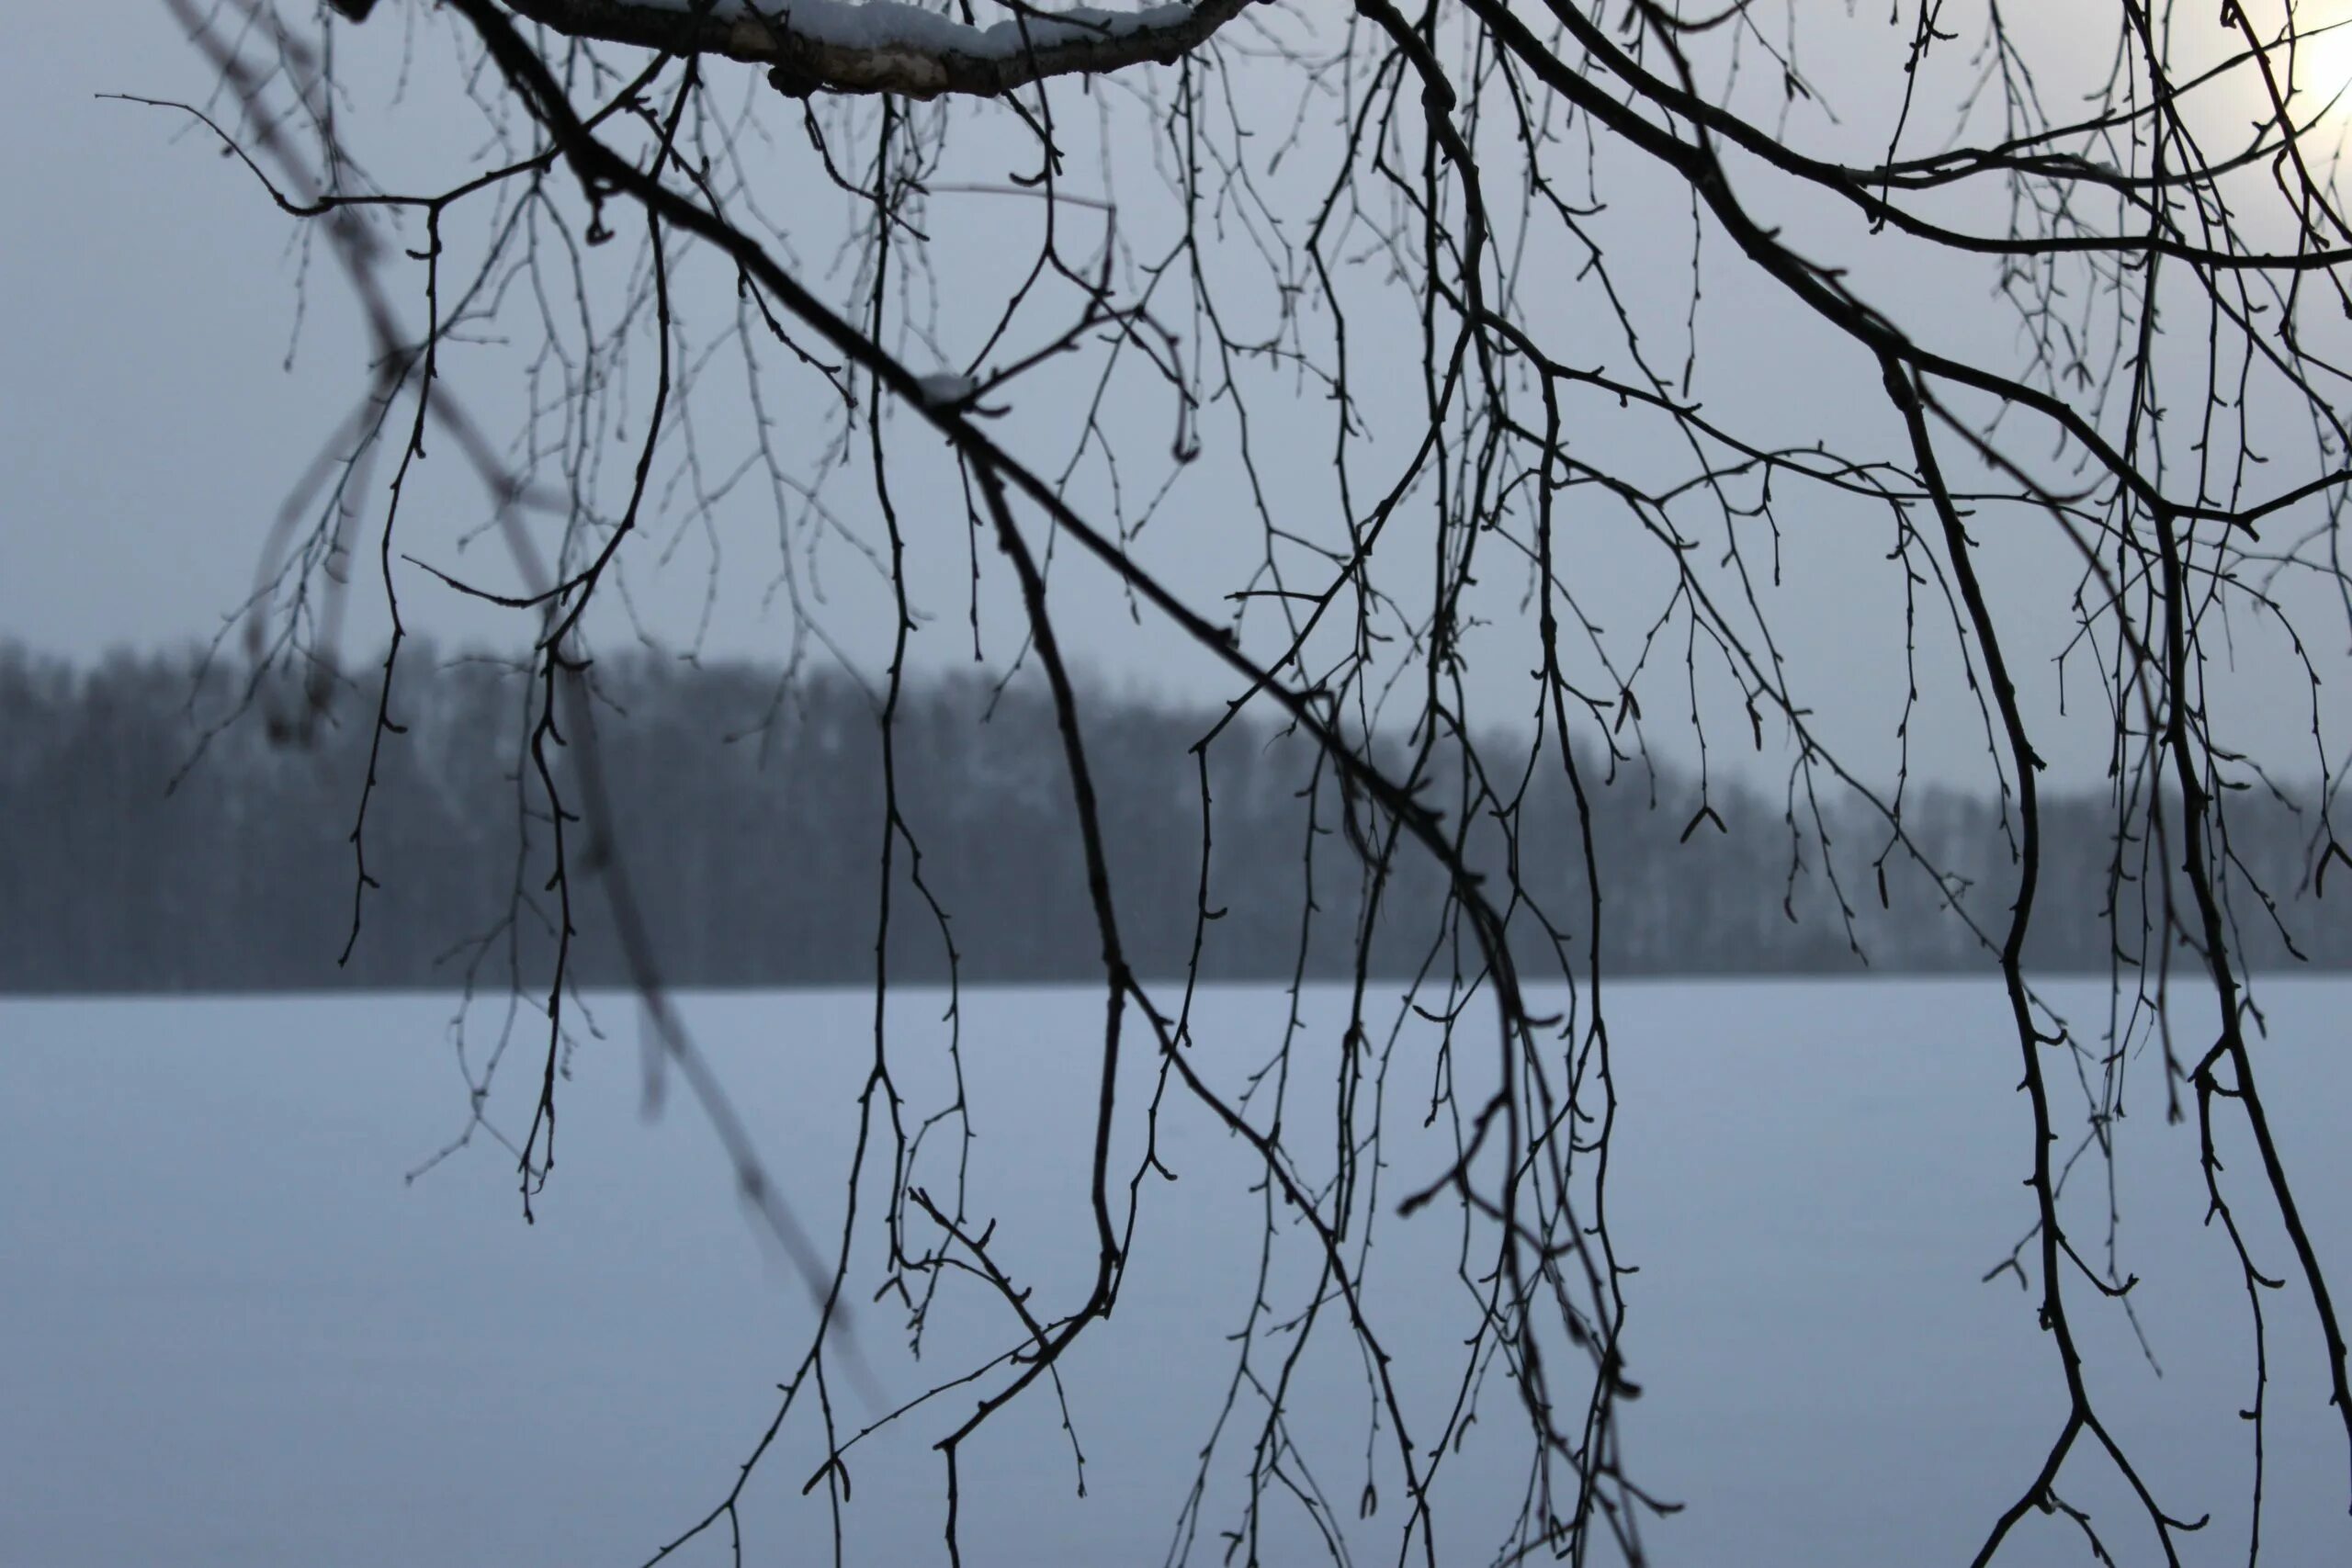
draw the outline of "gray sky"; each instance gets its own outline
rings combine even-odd
[[[239,610],[278,502],[363,388],[362,345],[338,277],[318,252],[302,294],[297,231],[236,165],[169,112],[96,98],[103,91],[201,99],[212,83],[162,7],[40,7],[0,62],[6,209],[17,216],[0,276],[17,312],[0,392],[12,415],[0,470],[0,634],[74,657],[209,637]],[[1904,691],[1901,584],[1883,559],[1894,533],[1883,507],[1782,487],[1780,584],[1758,592],[1823,733],[1880,777],[1891,771]],[[1698,396],[1711,415],[1758,442],[1836,441],[1883,457],[1903,455],[1867,356],[1792,309],[1710,231],[1702,242]],[[746,486],[701,520],[662,519],[624,556],[630,616],[610,605],[600,636],[692,645],[709,594],[708,652],[775,657],[793,641],[775,504]],[[445,32],[419,27],[404,100],[390,107],[406,39],[399,3],[339,39],[353,96],[344,111],[389,183],[440,184],[480,140],[447,72]],[[1819,254],[1852,252],[1858,285],[1910,329],[1953,350],[2003,358],[2016,336],[1984,267],[1866,243],[1845,216],[1790,207],[1791,222],[1820,224]],[[1238,437],[1210,408],[1207,459],[1184,471],[1135,547],[1139,558],[1209,612],[1262,551],[1234,455]],[[968,557],[960,491],[935,440],[899,420],[894,486],[909,536],[922,664],[968,662]],[[1064,549],[1056,556],[1056,607],[1086,670],[1110,683],[1203,699],[1229,690],[1227,679]],[[1688,199],[1621,167],[1598,229],[1658,364],[1679,368],[1691,262]],[[1984,564],[2033,703],[2055,715],[2047,664],[2069,637],[2070,554],[2030,518],[1985,519]],[[1655,545],[1589,494],[1571,499],[1565,572],[1622,660],[1634,657],[1668,590]],[[939,351],[959,369],[993,319],[958,304],[1028,255],[1016,205],[940,195],[930,210],[942,299]],[[1251,453],[1273,507],[1331,537],[1330,408],[1309,389],[1269,398],[1260,387]],[[1483,556],[1473,699],[1485,717],[1523,716],[1535,652],[1522,568],[1496,548]],[[855,546],[812,529],[794,545],[816,626],[868,670],[881,650],[888,599]],[[401,549],[503,591],[517,585],[494,549],[459,546],[483,517],[480,496],[443,442],[421,472]],[[2308,773],[2312,703],[2270,630],[2233,625],[2246,666],[2233,739]],[[1914,763],[1933,776],[1984,784],[1981,721],[1958,681],[1949,628],[1923,631]],[[1838,85],[1839,128],[1812,132],[1859,149],[1884,135],[1887,91],[1856,64],[1890,36],[1871,20],[1823,16],[1804,59],[1816,78]],[[1410,339],[1373,314],[1352,344],[1373,438],[1355,481],[1377,493],[1383,434],[1414,429]],[[1565,253],[1555,270],[1530,267],[1524,311],[1563,357],[1603,358],[1615,333]],[[1023,380],[1001,434],[1048,471],[1069,456],[1089,381],[1051,368]],[[1688,463],[1668,430],[1595,409],[1574,414],[1569,446],[1614,467]],[[517,632],[403,564],[395,567],[408,624],[447,646]],[[452,349],[446,375],[502,433],[519,408],[512,354],[492,344]],[[1640,690],[1657,745],[1690,754],[1678,629],[1669,628]],[[1165,392],[1114,410],[1114,423],[1143,456],[1124,483],[1148,491],[1165,472],[1170,403]],[[2073,740],[2050,747],[2067,777],[2093,777],[2106,742],[2086,666],[2069,673]],[[367,513],[345,649],[356,657],[385,626],[374,562],[380,503]],[[1001,665],[1019,646],[1005,570],[984,547],[981,615],[989,660]],[[694,395],[718,468],[743,422],[739,383],[715,372]],[[733,307],[729,279],[683,263],[680,309],[707,340]],[[776,197],[838,215],[796,136],[775,148]],[[1728,683],[1703,664],[1699,694],[1720,759],[1748,750]],[[1384,560],[1407,597],[1427,580],[1425,516],[1408,511]],[[849,533],[879,546],[870,494],[852,479],[829,481]],[[2315,597],[2312,652],[2329,672],[2344,671],[2343,617]],[[1149,231],[1149,171],[1122,174],[1125,239]],[[1019,148],[974,132],[968,178],[1020,168]],[[832,243],[795,211],[801,275],[822,282]],[[991,364],[1047,336],[1043,317]],[[806,398],[770,413],[820,418]],[[1746,547],[1769,566],[1770,546],[1752,528]],[[607,484],[634,449],[616,440]],[[421,279],[401,299],[421,318]]]

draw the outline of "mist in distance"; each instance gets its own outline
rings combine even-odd
[[[0,839],[0,990],[32,993],[544,986],[553,960],[548,830],[526,743],[535,682],[505,662],[410,652],[365,806],[366,890],[352,840],[368,773],[379,668],[310,693],[189,655],[118,658],[89,668],[0,649],[0,818],[40,828]],[[686,987],[840,986],[872,981],[881,893],[882,754],[873,694],[838,672],[631,656],[594,670],[616,830],[665,980]],[[1578,745],[1602,886],[1600,959],[1614,975],[1943,972],[1988,968],[2015,883],[2014,827],[1998,799],[1913,784],[1899,839],[1861,796],[1651,762],[1623,732]],[[1136,968],[1161,978],[1187,973],[1197,939],[1205,980],[1351,977],[1371,851],[1388,827],[1297,734],[1246,714],[1207,747],[1207,918],[1203,919],[1204,773],[1191,749],[1219,716],[1093,690],[1080,709],[1124,929]],[[1101,959],[1058,734],[1040,681],[916,680],[894,719],[899,810],[922,853],[893,867],[892,977],[944,983],[980,983],[1093,980]],[[2037,970],[2132,974],[2164,892],[2160,846],[2113,842],[2113,798],[2082,792],[2045,798],[2041,909],[2028,956]],[[2352,967],[2352,922],[2325,898],[2312,799],[2288,785],[2231,801],[2232,904],[2245,960],[2257,968]],[[1511,925],[1531,963],[1555,940],[1580,957],[1591,934],[1577,802],[1555,754],[1527,769],[1525,739],[1482,737],[1487,777],[1511,809],[1527,904]],[[1450,971],[1457,948],[1439,866],[1397,855],[1364,967],[1384,978]],[[582,915],[571,959],[580,984],[625,985],[628,975],[599,904]],[[1470,807],[1469,862],[1498,881],[1510,870],[1489,802]]]

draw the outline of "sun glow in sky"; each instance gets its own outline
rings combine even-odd
[[[2292,52],[2291,78],[2297,93],[2291,104],[2300,123],[2323,111],[2328,123],[2340,125],[2352,118],[2352,0],[2305,0],[2292,8],[2299,35]],[[2273,55],[2273,71],[2283,79],[2290,73],[2286,55]]]

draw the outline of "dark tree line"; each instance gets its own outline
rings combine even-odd
[[[350,956],[357,867],[349,840],[367,766],[373,691],[345,683],[322,715],[297,727],[283,719],[294,699],[193,654],[114,658],[86,670],[10,648],[0,667],[0,987],[16,993],[543,985],[550,953],[544,814],[519,782],[530,674],[489,657],[416,661],[432,675],[404,687],[368,809],[370,888]],[[873,697],[848,677],[639,658],[597,666],[607,760],[628,855],[664,969],[682,986],[864,985],[874,974],[881,749]],[[1856,803],[1790,804],[1747,782],[1709,785],[1672,765],[1597,752],[1586,759],[1607,906],[1602,957],[1621,974],[1831,973],[1972,969],[2015,887],[1996,801],[1917,790],[1905,823],[1920,858],[1886,846]],[[1037,682],[970,677],[910,686],[897,718],[900,806],[923,849],[922,879],[947,914],[962,979],[983,982],[1083,981],[1098,958],[1050,702]],[[1205,979],[1340,978],[1354,974],[1364,885],[1343,790],[1296,734],[1247,719],[1209,754],[1211,908],[1200,964]],[[1200,769],[1191,749],[1216,716],[1094,694],[1086,704],[1112,866],[1142,973],[1181,976],[1191,956],[1201,864]],[[2152,857],[2115,852],[2112,800],[2087,793],[2044,801],[2043,920],[2030,954],[2041,970],[2105,971],[2135,940]],[[2285,795],[2245,796],[2231,819],[2244,949],[2257,966],[2352,967],[2352,920],[2312,895],[2310,812]],[[1579,910],[1587,897],[1574,808],[1557,770],[1540,773],[1512,825],[1520,878],[1540,908]],[[1433,866],[1398,865],[1365,962],[1375,976],[1451,969],[1442,886]],[[946,978],[948,954],[933,923],[896,921],[891,973],[912,983]],[[627,983],[608,930],[589,923],[572,957],[581,984]],[[1503,834],[1477,822],[1467,838],[1471,862],[1502,877]],[[1939,867],[1965,919],[1956,919],[1919,859]],[[1549,939],[1530,917],[1512,930],[1530,948]],[[1485,750],[1491,769],[1514,750],[1501,736]]]

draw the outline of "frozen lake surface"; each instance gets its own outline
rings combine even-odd
[[[564,1084],[558,1163],[534,1226],[523,1224],[509,1155],[483,1140],[404,1183],[465,1122],[447,998],[0,1002],[0,1565],[634,1565],[718,1502],[771,1415],[813,1318],[798,1282],[736,1204],[712,1134],[683,1094],[644,1119],[634,1004],[607,998]],[[2001,993],[1988,982],[1621,984],[1610,1002],[1623,1103],[1611,1176],[1616,1239],[1630,1278],[1628,1471],[1687,1509],[1646,1531],[1656,1562],[1695,1565],[1963,1563],[2039,1463],[2064,1412],[2053,1351],[2013,1277],[1979,1282],[2027,1229],[2030,1129]],[[1089,1491],[1080,1500],[1051,1390],[1035,1389],[967,1452],[962,1535],[968,1564],[1159,1564],[1226,1382],[1254,1266],[1260,1211],[1248,1149],[1184,1107],[1162,1129],[1178,1183],[1151,1185],[1117,1314],[1083,1337],[1064,1366]],[[2161,1061],[2140,1059],[2120,1160],[2121,1255],[2161,1379],[2113,1307],[2072,1282],[2099,1404],[2171,1512],[2214,1516],[2184,1561],[2245,1562],[2253,1351],[2245,1294],[2223,1237],[2204,1228],[2194,1127],[2164,1124]],[[1042,1311],[1069,1311],[1092,1266],[1085,1161],[1102,1002],[1092,989],[968,993],[963,1039],[973,1104],[972,1210],[1035,1274]],[[854,1096],[871,1049],[867,995],[690,997],[683,1009],[820,1240],[837,1235]],[[2340,1305],[2352,1305],[2350,982],[2277,979],[2262,985],[2267,1100]],[[2345,1434],[2326,1402],[2318,1332],[2276,1224],[2256,1221],[2257,1261],[2291,1286],[2269,1296],[2270,1416],[2265,1562],[2352,1563]],[[1450,1215],[1424,1212],[1374,1248],[1369,1301],[1388,1343],[1439,1351],[1401,1360],[1408,1411],[1450,1396],[1466,1323]],[[856,1450],[843,1528],[854,1563],[942,1562],[943,1468],[929,1445],[972,1407],[959,1393]],[[1489,1562],[1526,1477],[1501,1383],[1437,1495],[1440,1562]],[[824,1562],[832,1527],[799,1413],[744,1496],[745,1562]],[[854,1333],[879,1393],[894,1403],[1008,1343],[1006,1311],[967,1293],[921,1367],[903,1353],[902,1311],[860,1296]],[[1363,1375],[1338,1361],[1304,1372],[1293,1435],[1347,1518],[1364,1479]],[[1278,1039],[1287,998],[1240,987],[1204,996],[1195,1034],[1229,1080]],[[2079,1447],[2062,1491],[2092,1512],[2126,1564],[2162,1560],[2098,1458]],[[942,1091],[938,993],[892,996],[910,1114]],[[2034,1515],[2002,1562],[2086,1562],[2073,1525]],[[501,1075],[494,1114],[519,1134],[537,1063],[526,1040]],[[2074,1235],[2102,1257],[2106,1189],[2087,1168],[2069,1193]],[[1345,993],[1310,991],[1300,1062],[1335,1049]],[[1351,1541],[1359,1563],[1394,1562],[1401,1509],[1392,1494]],[[1212,1495],[1192,1561],[1217,1564],[1233,1498]],[[1383,1190],[1399,1196],[1443,1167],[1397,1146]],[[2049,994],[2095,1033],[2105,989],[2068,982]],[[2242,1213],[2264,1212],[2243,1140],[2223,1147]],[[1317,1561],[1304,1529],[1268,1536],[1269,1563]],[[869,1393],[834,1383],[844,1425],[869,1420]],[[1418,1067],[1396,1095],[1418,1125],[1428,1077]],[[724,1529],[675,1561],[727,1562]],[[2075,1128],[2081,1102],[2066,1072],[2056,1101]],[[2194,1056],[2206,1024],[2184,1014],[2181,1050]],[[495,1010],[476,1010],[475,1047],[495,1035]]]

